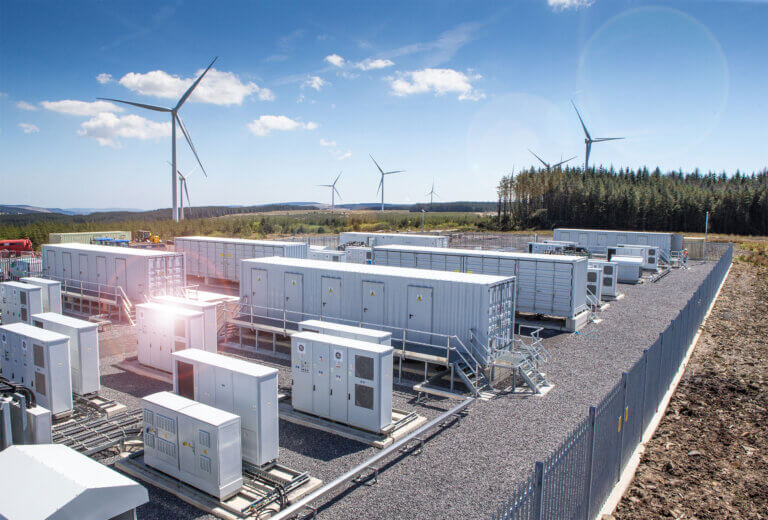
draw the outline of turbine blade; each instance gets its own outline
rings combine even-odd
[[[592,140],[592,139],[587,129],[579,112],[573,100],[571,100],[571,102],[575,110],[580,121],[587,139]]]
[[[337,181],[338,181],[342,173],[341,170],[339,174],[336,178],[333,183],[334,188]]]
[[[180,126],[180,128],[187,141],[205,176],[207,179],[207,174],[201,162],[187,130],[186,129],[180,117],[176,113],[175,116]]]
[[[569,159],[563,160],[553,165],[552,164],[552,168],[555,168],[564,164],[574,159],[577,156],[574,156],[570,158]]]
[[[377,189],[377,196],[380,191],[382,187],[383,183],[383,175],[380,180],[380,182]]]
[[[340,200],[343,200],[341,196],[339,191],[334,187],[333,189],[338,197],[339,197]]]
[[[188,206],[191,206],[186,180],[183,182],[184,190],[186,195]]]
[[[372,156],[372,155],[369,154],[372,160],[375,164],[382,175],[384,174],[383,170],[381,168]]]
[[[144,104],[132,102],[110,98],[96,98],[102,100],[109,101],[126,104],[155,111],[162,112],[171,112],[172,110],[167,108]]]
[[[591,148],[591,140],[590,142],[586,143],[586,147],[585,164],[585,169],[588,168],[588,164]]]
[[[528,149],[528,151],[538,159],[546,168],[550,168],[550,165],[547,163],[540,157],[535,153],[532,150]]]
[[[206,69],[200,76],[189,88],[183,95],[177,104],[174,110],[178,111],[180,108],[189,97],[193,91],[213,65],[218,58],[219,57],[215,57],[208,67]]]
[[[398,171],[394,171],[382,172],[384,176],[385,175],[400,173],[406,172],[403,170],[399,170]]]
[[[617,137],[615,138],[599,138],[593,139],[593,142],[600,142],[614,140],[622,140],[626,138],[622,137]]]

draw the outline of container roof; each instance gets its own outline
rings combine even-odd
[[[35,314],[31,317],[53,322],[77,329],[94,329],[98,328],[98,324],[96,323],[52,312],[45,312],[43,313]]]
[[[349,325],[334,323],[334,322],[312,319],[314,320],[306,320],[299,323],[299,325],[311,327],[316,327],[322,329],[328,329],[342,331],[359,334],[365,334],[372,337],[379,337],[381,338],[391,336],[391,332]]]
[[[303,242],[268,240],[258,240],[238,238],[226,237],[194,236],[183,236],[181,237],[176,237],[175,239],[206,241],[226,243],[257,245],[278,246],[290,246],[303,245]]]
[[[396,237],[443,237],[446,235],[426,234],[419,234],[393,233],[371,232],[344,232],[341,234],[348,235],[379,236]]]
[[[58,243],[54,244],[45,244],[41,247],[48,248],[52,248],[66,250],[74,250],[92,252],[108,253],[137,256],[152,257],[172,256],[178,254],[171,251],[159,251],[151,249],[142,249],[136,248],[100,245],[73,243]]]
[[[150,302],[149,303],[137,304],[136,309],[144,309],[155,310],[169,314],[181,316],[202,316],[202,312],[166,303]]]
[[[41,290],[40,286],[34,285],[27,283],[20,282],[14,281],[9,281],[5,282],[2,282],[3,285],[18,288],[16,289],[31,290]]]
[[[393,347],[385,345],[336,336],[329,335],[312,332],[299,332],[290,336],[299,340],[323,342],[334,345],[359,349],[374,353],[381,354],[393,351]]]
[[[33,285],[60,285],[61,282],[44,278],[38,277],[25,277],[20,279],[21,282]]]
[[[386,250],[408,252],[416,253],[421,252],[447,255],[504,258],[524,260],[542,260],[554,262],[558,262],[575,263],[586,260],[586,257],[569,255],[535,254],[523,252],[514,252],[504,251],[451,248],[425,247],[408,245],[386,245],[382,246],[374,246],[374,251],[379,250]]]
[[[174,359],[194,361],[227,369],[231,371],[259,378],[270,376],[277,376],[279,370],[256,363],[220,354],[192,348],[174,352],[172,355]]]
[[[152,298],[157,302],[173,305],[176,304],[184,308],[184,306],[190,306],[201,309],[215,307],[219,304],[214,301],[198,300],[169,295],[159,295]]]
[[[638,233],[642,234],[663,235],[676,235],[676,233],[670,232],[654,232],[648,231],[626,230],[615,230],[597,229],[575,228],[555,228],[554,231],[560,230],[561,231],[574,231],[589,232],[612,233]]]
[[[0,330],[5,330],[29,337],[30,338],[42,342],[52,342],[64,340],[69,340],[69,337],[53,331],[43,329],[28,324],[26,323],[18,322],[6,325],[0,325]]]
[[[408,278],[417,278],[425,280],[431,280],[490,285],[498,283],[514,278],[513,276],[502,276],[466,273],[376,265],[334,262],[322,260],[290,258],[282,257],[269,257],[243,260],[244,265],[249,264],[256,266],[265,264],[270,265],[281,265],[291,267],[303,267],[328,271],[357,273]]]
[[[148,502],[148,491],[136,482],[72,449],[60,444],[43,444],[39,445],[13,445],[0,453],[0,464],[6,477],[0,489],[0,516],[9,520],[39,518],[112,518]]]

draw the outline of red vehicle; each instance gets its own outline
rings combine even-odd
[[[0,251],[8,251],[13,253],[32,252],[34,249],[31,241],[28,237],[23,239],[0,239]]]

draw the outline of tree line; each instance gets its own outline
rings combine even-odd
[[[493,227],[502,230],[529,229],[550,229],[554,227],[576,227],[658,231],[704,232],[706,211],[710,213],[709,232],[745,235],[768,235],[768,169],[747,176],[738,172],[732,176],[712,173],[702,174],[697,170],[691,173],[673,172],[664,174],[657,168],[650,173],[646,167],[639,170],[621,169],[616,172],[613,168],[584,171],[578,167],[552,170],[532,169],[502,177],[497,187],[497,204]]]

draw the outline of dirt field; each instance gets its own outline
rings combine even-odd
[[[649,443],[633,483],[613,516],[618,520],[634,520],[656,518],[695,519],[767,519],[768,515],[768,271],[764,258],[752,258],[750,252],[741,249],[737,253],[742,260],[736,261],[708,320],[683,378],[654,437]]]

